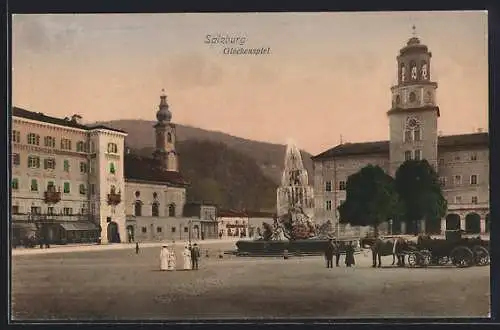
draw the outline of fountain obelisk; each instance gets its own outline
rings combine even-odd
[[[313,187],[309,186],[307,170],[304,167],[300,151],[294,143],[290,141],[287,145],[285,154],[284,167],[280,188],[279,186],[277,190],[277,216],[279,217],[287,213],[291,210],[300,209],[311,220],[314,213],[314,198]]]

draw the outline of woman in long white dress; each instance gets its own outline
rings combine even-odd
[[[191,251],[190,246],[186,245],[185,245],[183,253],[183,263],[184,261],[183,269],[186,270],[190,270],[192,269],[191,258]]]
[[[163,245],[160,254],[160,270],[163,271],[168,270],[168,264],[169,252],[168,247],[167,245]]]
[[[176,269],[176,256],[175,249],[174,247],[171,249],[169,249],[168,258],[167,270],[171,271],[175,271]]]

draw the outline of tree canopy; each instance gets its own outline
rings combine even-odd
[[[346,191],[346,200],[338,207],[340,218],[340,223],[348,223],[355,226],[372,226],[376,229],[379,224],[395,217],[400,208],[398,201],[398,197],[393,178],[384,172],[380,166],[368,165],[356,173],[348,177]]]
[[[438,175],[432,166],[425,160],[410,160],[405,162],[397,169],[395,177],[395,185],[402,206],[402,213],[399,219],[408,222],[414,226],[420,220],[427,220],[427,222],[438,221],[446,214],[447,208],[447,200],[443,197]]]

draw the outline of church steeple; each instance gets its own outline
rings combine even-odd
[[[157,122],[154,126],[155,130],[156,140],[155,150],[153,154],[154,157],[166,171],[178,171],[177,155],[175,147],[176,134],[175,133],[175,125],[171,123],[172,114],[169,109],[169,107],[164,89],[163,88],[160,97],[160,103],[158,107],[159,108],[156,114]]]

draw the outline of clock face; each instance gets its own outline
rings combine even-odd
[[[411,129],[416,127],[417,125],[417,120],[414,118],[409,118],[407,124],[408,128],[410,128]]]
[[[416,94],[413,92],[412,91],[409,95],[409,101],[413,103],[414,102],[416,101]]]

